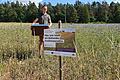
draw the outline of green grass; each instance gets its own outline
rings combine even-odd
[[[107,26],[99,27],[90,27],[86,27],[72,26],[68,24],[63,24],[63,26],[68,28],[72,27],[76,28],[76,38],[77,54],[77,58],[63,57],[63,76],[64,80],[119,80],[120,78],[120,27],[112,26],[114,27],[105,27]],[[38,37],[36,37],[36,45],[34,49],[34,42],[32,34],[31,36],[30,24],[28,23],[20,24],[22,23],[0,23],[0,62],[1,60],[0,67],[0,71],[1,75],[0,76],[0,80],[28,80],[58,80],[59,78],[59,58],[56,56],[45,55],[40,58],[38,58]],[[57,28],[57,24],[53,24],[53,28]]]

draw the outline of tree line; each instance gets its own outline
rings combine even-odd
[[[119,23],[120,21],[120,3],[116,3],[112,2],[109,4],[105,1],[101,2],[95,2],[84,4],[78,0],[73,4],[66,3],[68,4],[57,3],[57,4],[53,6],[51,3],[43,3],[48,6],[48,12],[53,20],[51,21],[55,23],[59,21],[57,20],[62,20],[62,22],[77,23],[82,23],[97,22],[114,23]],[[29,4],[23,4],[17,1],[15,2],[11,2],[1,3],[0,6],[0,22],[31,22],[36,18],[40,11],[40,9],[38,9],[42,7],[42,5],[40,2],[38,6],[33,2],[29,2]]]

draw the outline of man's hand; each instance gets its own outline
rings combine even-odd
[[[33,26],[35,23],[32,23]]]

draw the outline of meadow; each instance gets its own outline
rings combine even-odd
[[[62,57],[63,62],[62,66],[63,76],[63,80],[120,80],[120,24],[63,24],[63,28],[75,28],[76,30],[76,36],[75,36],[77,51],[77,55],[75,58],[67,57]],[[31,34],[31,32],[30,28],[31,24],[29,23],[0,23],[0,80],[59,80],[59,57],[55,56],[47,55],[43,55],[41,59],[38,56],[38,37],[35,37],[35,45],[34,42],[34,38]],[[53,24],[52,28],[57,28],[57,24]]]

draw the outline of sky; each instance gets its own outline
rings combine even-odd
[[[37,3],[36,4],[37,6],[39,2],[44,3],[44,2],[48,3],[49,2],[53,4],[51,5],[56,5],[57,3],[61,3],[66,4],[67,3],[74,4],[76,0],[18,0],[19,1],[25,4],[29,2],[29,1]],[[119,2],[120,4],[120,0],[79,0],[84,3],[88,3],[89,2],[90,3],[94,1],[102,2],[103,1],[107,1],[109,3],[113,1],[114,2]],[[3,3],[8,1],[12,2],[17,0],[15,0],[0,0],[0,3]]]

